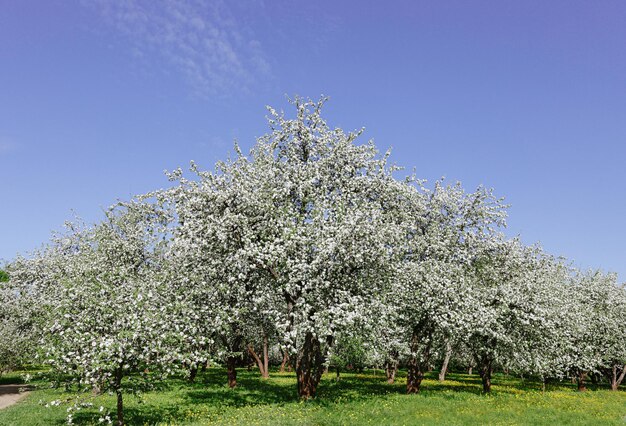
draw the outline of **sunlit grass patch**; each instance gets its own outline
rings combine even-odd
[[[433,373],[424,380],[422,393],[415,395],[405,395],[406,375],[400,374],[397,382],[389,386],[380,371],[369,370],[362,374],[342,373],[338,381],[334,372],[323,376],[316,399],[306,402],[297,399],[295,374],[273,372],[268,380],[262,380],[257,371],[239,370],[239,387],[230,390],[226,385],[225,371],[216,367],[198,375],[195,384],[181,378],[168,380],[159,390],[144,393],[141,399],[130,396],[125,397],[126,420],[129,425],[353,425],[417,425],[444,424],[449,425],[482,424],[508,425],[523,424],[590,424],[624,425],[626,414],[626,391],[612,392],[603,388],[579,394],[570,383],[550,383],[543,394],[540,382],[496,374],[492,395],[482,395],[479,377],[451,373],[443,384],[438,381]],[[50,389],[47,382],[35,380],[36,389],[26,400],[0,412],[0,425],[60,425],[65,423],[67,405],[45,408],[46,401],[70,399],[73,394],[57,389]],[[98,424],[100,404],[113,413],[115,405],[114,396],[102,395],[93,397],[89,395],[94,407],[82,409],[75,417],[75,423],[81,425]],[[19,380],[20,374],[12,374],[9,378]]]

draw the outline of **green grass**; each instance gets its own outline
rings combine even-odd
[[[479,377],[452,373],[444,384],[436,382],[434,374],[423,382],[423,392],[418,395],[404,395],[405,376],[401,374],[396,384],[388,385],[380,371],[361,374],[343,374],[338,382],[332,373],[324,377],[320,386],[317,399],[307,402],[300,402],[295,395],[295,375],[272,373],[270,380],[261,380],[257,371],[239,370],[239,387],[233,390],[225,386],[226,379],[224,369],[211,369],[198,375],[196,383],[190,384],[183,380],[173,379],[163,384],[162,389],[144,394],[142,400],[127,395],[125,399],[127,424],[234,425],[397,425],[443,424],[450,425],[483,424],[506,425],[519,424],[582,425],[626,425],[626,391],[614,392],[601,388],[578,394],[570,383],[550,384],[543,395],[540,383],[496,375],[492,395],[482,395]],[[47,408],[43,404],[52,400],[69,398],[72,394],[49,388],[44,381],[35,382],[38,387],[22,402],[0,411],[0,425],[60,425],[65,423],[67,405]],[[114,396],[105,395],[93,398],[94,408],[81,410],[75,417],[75,424],[98,424],[98,408],[101,404],[113,412],[115,405]],[[2,377],[1,383],[19,380],[19,374]]]

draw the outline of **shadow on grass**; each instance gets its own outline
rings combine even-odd
[[[146,404],[129,404],[125,410],[125,419],[128,424],[152,424],[174,422],[184,422],[188,412],[198,412],[218,415],[232,408],[267,405],[289,405],[298,403],[295,374],[272,372],[270,379],[262,380],[257,370],[250,371],[238,370],[238,387],[232,390],[226,386],[226,371],[220,368],[211,368],[205,372],[201,372],[194,383],[190,383],[183,378],[171,379],[159,386],[159,390],[146,393]],[[364,374],[342,373],[338,381],[333,374],[324,375],[318,389],[318,397],[306,403],[322,407],[331,407],[336,404],[372,400],[391,395],[405,395],[406,374],[402,373],[394,384],[388,384],[384,375],[370,372]],[[422,395],[427,398],[432,397],[448,399],[462,398],[464,394],[482,395],[482,385],[479,377],[452,373],[447,376],[447,380],[441,383],[437,379],[437,373],[428,373],[422,385]],[[541,382],[534,379],[527,379],[521,382],[519,378],[503,375],[494,375],[494,394],[516,394],[529,391],[541,392]],[[98,423],[99,414],[92,409],[87,411],[75,413],[75,424],[81,425]],[[548,385],[547,392],[554,390],[574,390],[575,386],[570,383],[560,382]]]
[[[139,407],[129,407],[124,409],[124,422],[128,425],[154,425],[175,420],[180,416],[180,406],[173,404],[167,405],[146,405]],[[92,411],[80,411],[74,415],[73,424],[80,425],[107,424],[98,422],[101,414],[97,414]],[[110,413],[111,420],[115,425],[116,416],[116,412]],[[68,423],[64,420],[59,420],[54,424],[61,425],[65,425]]]
[[[218,405],[225,407],[238,407],[258,405],[295,403],[299,401],[296,389],[296,379],[294,373],[273,373],[268,380],[260,379],[258,372],[239,371],[238,388],[229,390],[225,385],[225,374],[223,370],[216,369],[205,374],[199,383],[191,384],[181,388],[185,398],[192,404]],[[325,406],[341,402],[349,402],[366,400],[388,395],[402,395],[406,393],[405,376],[400,375],[394,384],[388,384],[384,375],[342,373],[338,381],[333,373],[324,375],[318,387],[318,397],[308,403]],[[482,394],[482,387],[480,378],[452,376],[448,381],[438,382],[434,376],[427,376],[422,388],[425,394],[447,391],[462,393]],[[497,392],[508,392],[506,388],[498,388]]]
[[[297,402],[296,379],[293,373],[275,373],[267,380],[261,380],[257,372],[239,371],[238,388],[232,390],[225,387],[225,371],[214,369],[202,376],[202,382],[188,385],[185,396],[191,403],[214,404],[231,407],[239,407],[251,405],[282,404]],[[333,374],[324,375],[319,385],[317,398],[311,402],[316,404],[325,405],[341,402],[365,400],[391,394],[405,395],[406,374],[399,374],[398,379],[394,384],[388,384],[384,376],[370,373],[360,374],[342,373],[338,381]],[[446,391],[456,393],[482,394],[482,383],[480,377],[461,374],[450,374],[445,382],[438,382],[436,373],[428,373],[422,385],[423,394],[442,394]],[[541,382],[527,381],[520,385],[520,379],[494,376],[493,394],[506,393],[515,394],[522,390],[541,390]]]

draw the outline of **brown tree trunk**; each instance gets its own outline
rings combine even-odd
[[[224,333],[220,336],[225,347],[229,350],[229,354],[226,358],[228,385],[231,389],[237,387],[237,375],[236,366],[238,358],[242,356],[241,352],[245,349],[245,343],[238,323],[231,323],[230,326],[233,338],[229,340]],[[238,353],[238,356],[233,355]]]
[[[419,393],[422,380],[423,380],[424,374],[420,367],[420,364],[414,355],[409,361],[408,365],[407,378],[407,394]]]
[[[617,365],[614,365],[610,372],[609,378],[611,386],[611,391],[617,391],[619,387],[624,379],[626,375],[626,365],[621,367],[621,373],[619,373],[620,369]]]
[[[237,384],[236,358],[237,357],[231,356],[230,355],[227,359],[227,368],[228,386],[231,388],[235,388]]]
[[[257,364],[261,373],[261,375],[263,379],[267,379],[269,376],[266,365],[266,363],[267,357],[264,362],[264,360],[262,360],[254,350],[252,344],[248,344],[248,351],[252,357],[253,357]]]
[[[122,392],[119,388],[117,391],[116,389],[117,399],[117,426],[123,426],[124,424],[123,403],[123,399]]]
[[[263,378],[269,378],[269,357],[268,338],[267,333],[264,334],[263,343],[263,354],[264,358],[263,362],[264,366],[264,373]]]
[[[114,385],[116,393],[117,399],[117,421],[116,426],[124,426],[123,398],[121,386],[122,376],[122,369],[118,368],[115,374]]]
[[[421,384],[424,377],[424,372],[428,367],[428,362],[430,355],[430,343],[428,343],[421,354],[418,353],[419,349],[419,338],[417,332],[414,331],[411,344],[411,353],[413,354],[408,364],[407,379],[407,394],[419,393]]]
[[[617,390],[626,376],[626,365],[623,365],[622,368],[622,372],[619,376],[615,382],[615,389],[612,388],[614,387],[611,387],[612,390]]]
[[[319,340],[311,332],[307,332],[305,336],[305,340],[302,348],[299,352],[296,364],[296,369],[298,393],[299,397],[305,399],[309,399],[315,397],[317,388],[323,372],[323,365],[324,361]]]
[[[587,389],[585,385],[585,379],[586,373],[584,372],[579,372],[577,378],[577,387],[579,392],[585,392]]]
[[[190,369],[189,382],[193,383],[194,382],[198,372],[198,367],[196,366]]]
[[[448,340],[446,343],[446,350],[444,360],[441,369],[439,373],[439,382],[441,382],[445,381],[445,377],[447,372],[448,366],[452,353],[452,346]]]
[[[493,368],[493,360],[487,357],[483,357],[480,364],[480,368],[479,373],[482,381],[483,389],[483,393],[487,393],[491,392],[491,383]]]
[[[285,367],[289,362],[289,355],[287,350],[284,350],[283,353],[283,359],[280,368],[280,373],[284,373],[285,371]]]
[[[385,370],[388,384],[392,384],[394,383],[398,368],[398,361],[394,360],[392,361],[388,361],[385,366]]]

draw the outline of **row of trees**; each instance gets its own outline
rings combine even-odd
[[[123,393],[183,369],[193,378],[198,368],[217,361],[227,366],[229,386],[236,386],[236,367],[244,352],[255,359],[264,377],[268,375],[269,350],[274,346],[296,370],[298,396],[314,397],[322,374],[331,360],[346,365],[356,351],[363,365],[384,366],[391,382],[400,363],[408,368],[407,393],[419,392],[424,374],[436,360],[444,362],[443,375],[454,353],[457,361],[476,368],[488,393],[494,366],[546,378],[576,377],[582,389],[586,373],[604,374],[616,390],[626,373],[626,291],[611,274],[577,272],[561,259],[502,235],[507,206],[484,187],[468,194],[459,186],[437,182],[431,187],[413,176],[396,179],[399,169],[389,163],[389,154],[380,155],[372,143],[355,144],[360,133],[330,128],[321,116],[322,103],[296,99],[294,119],[269,108],[269,133],[260,138],[247,156],[236,146],[234,158],[218,163],[214,171],[202,171],[192,162],[190,179],[179,169],[169,174],[172,186],[111,207],[103,221],[94,225],[72,222],[45,247],[27,257],[19,257],[6,266],[10,278],[0,292],[0,317],[7,342],[0,343],[4,364],[17,359],[3,356],[8,347],[20,356],[35,356],[81,388],[115,391],[118,401],[118,423],[123,424]]]

